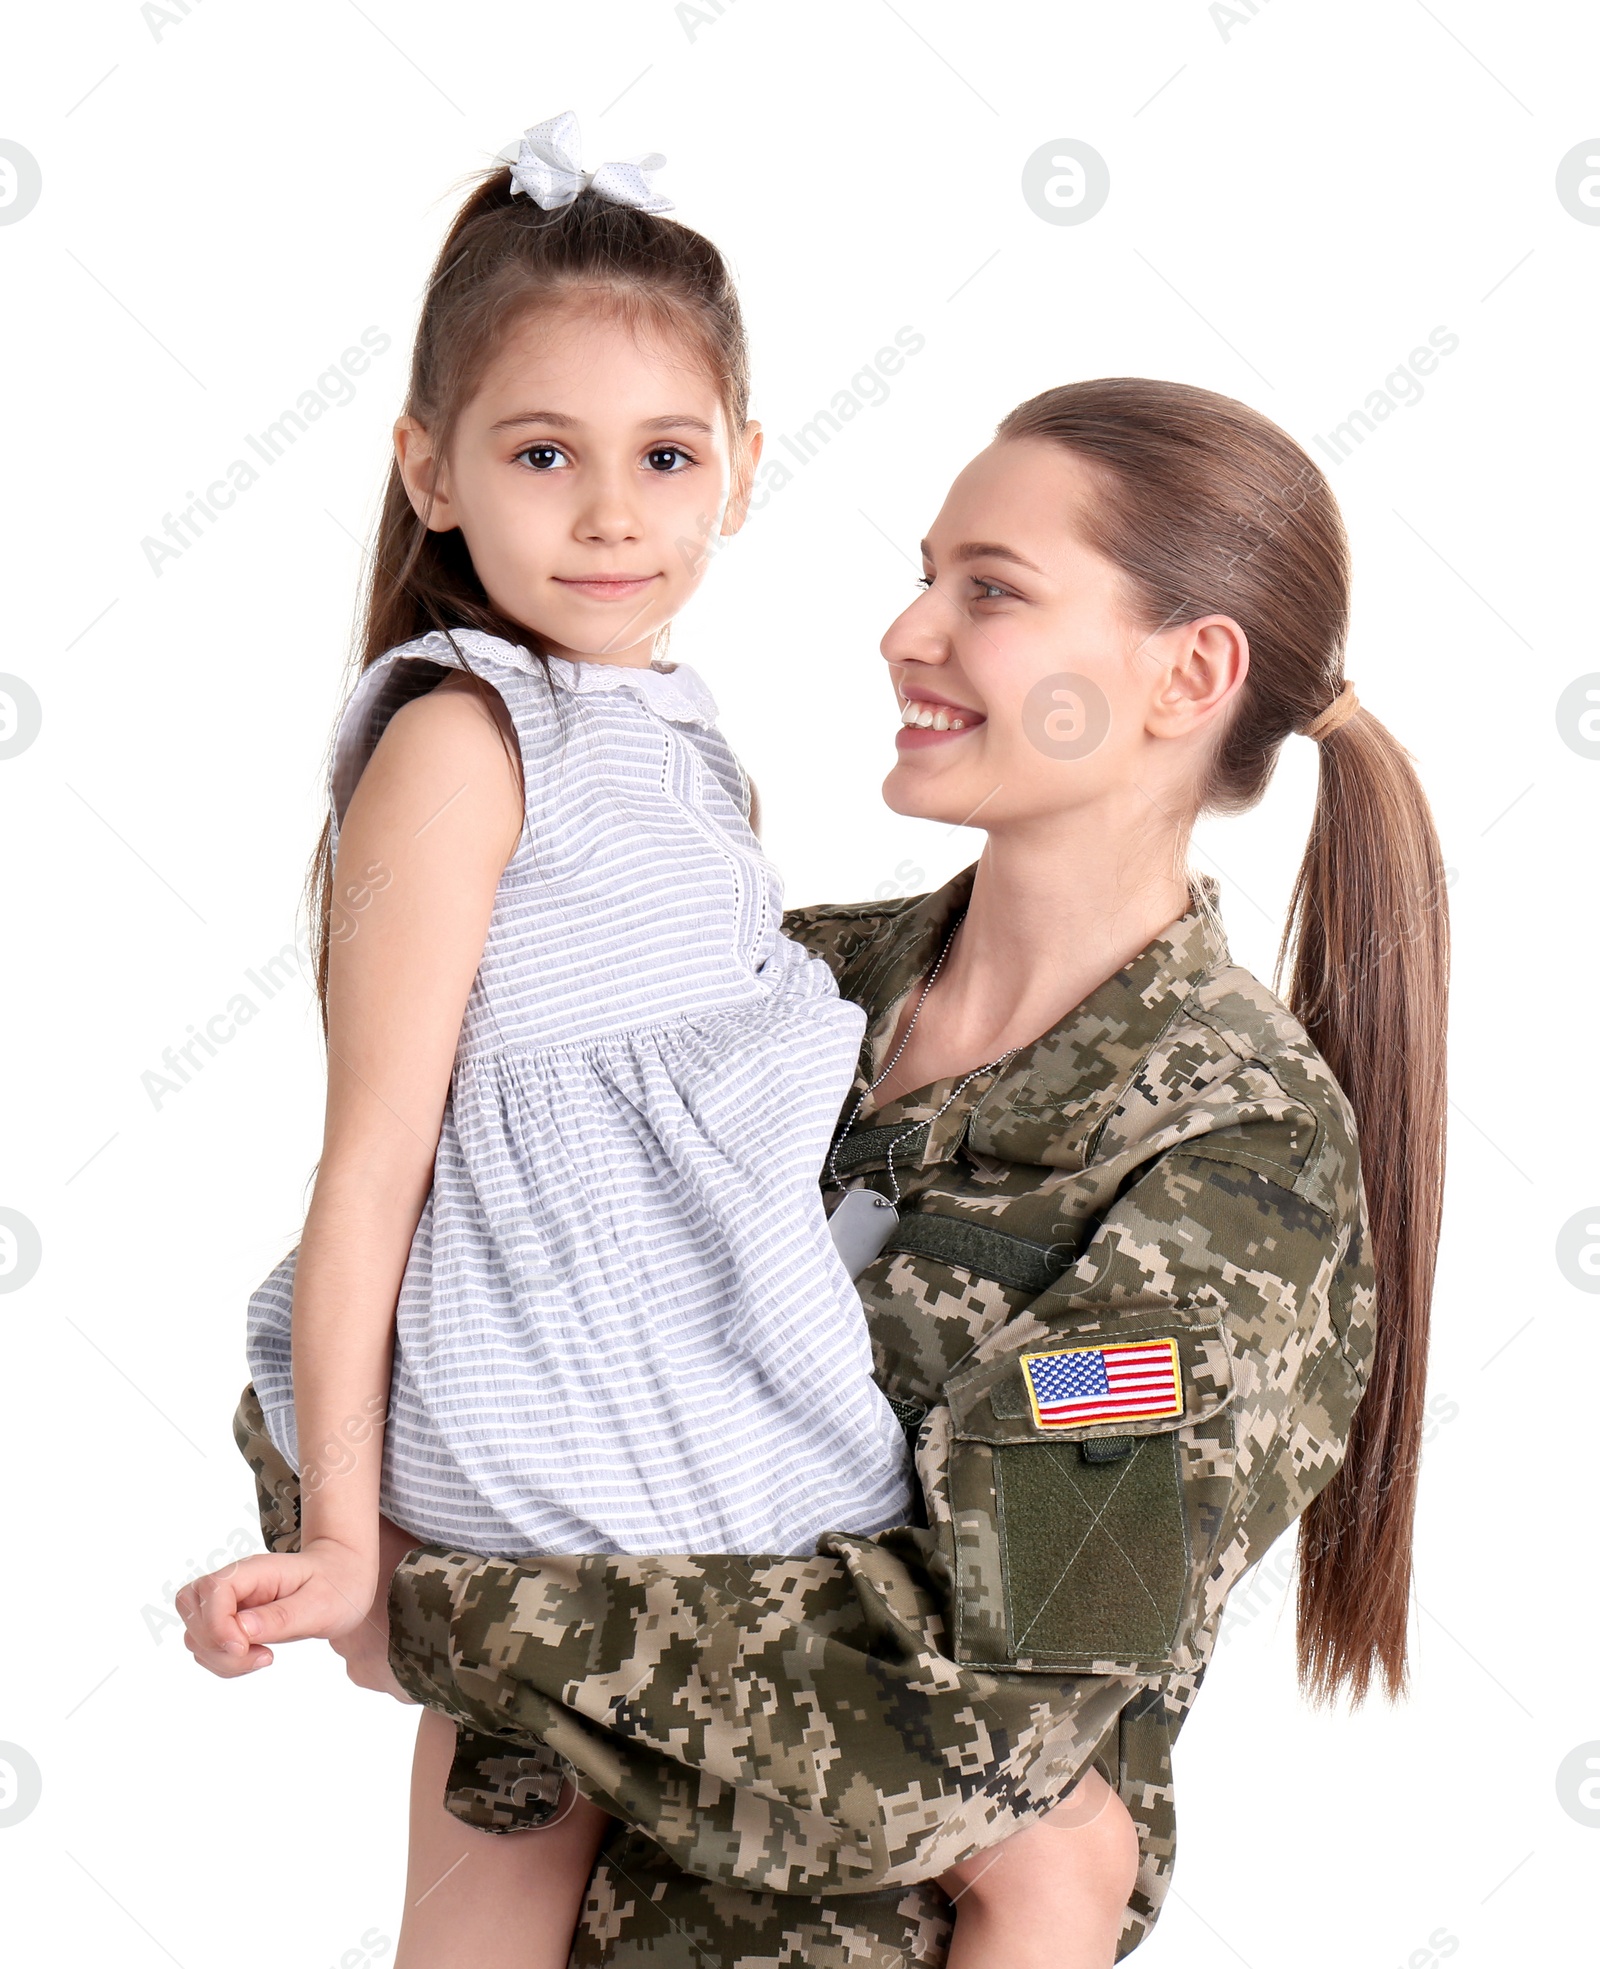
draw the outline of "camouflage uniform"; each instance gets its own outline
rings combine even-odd
[[[390,1596],[393,1668],[410,1693],[457,1719],[460,1735],[446,1803],[488,1830],[538,1824],[565,1771],[619,1821],[592,1882],[571,1964],[907,1969],[944,1963],[951,1909],[932,1877],[1049,1809],[1092,1761],[1118,1789],[1138,1828],[1143,1858],[1118,1947],[1121,1960],[1154,1924],[1171,1872],[1175,1834],[1170,1751],[1204,1673],[1227,1593],[1337,1470],[1371,1357],[1374,1289],[1350,1110],[1300,1025],[1228,955],[1208,885],[1189,913],[1064,1019],[931,1123],[953,1080],[884,1106],[843,1139],[839,1177],[884,1188],[891,1139],[902,1222],[860,1281],[880,1380],[913,1435],[927,1515],[921,1524],[867,1538],[830,1533],[817,1557],[573,1557],[515,1563],[422,1546],[397,1569]],[[850,1105],[879,1070],[901,1011],[971,891],[971,869],[926,898],[790,912],[785,928],[826,960],[870,1020]],[[1049,1430],[1034,1421],[1019,1357],[1029,1351],[1172,1339],[1181,1371],[1180,1415]],[[296,1537],[295,1479],[270,1449],[248,1390],[237,1429],[256,1472],[269,1545]]]

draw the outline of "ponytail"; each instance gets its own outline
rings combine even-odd
[[[1150,631],[1215,613],[1233,617],[1248,637],[1250,666],[1195,801],[1196,811],[1241,812],[1260,800],[1290,733],[1318,736],[1321,759],[1316,821],[1294,891],[1282,958],[1293,957],[1288,1000],[1349,1099],[1356,1120],[1376,1279],[1375,1351],[1341,1467],[1301,1518],[1297,1656],[1302,1684],[1313,1697],[1366,1696],[1376,1673],[1392,1697],[1405,1686],[1412,1534],[1431,1296],[1441,1209],[1446,1109],[1445,1050],[1448,920],[1441,854],[1427,802],[1406,753],[1342,682],[1350,583],[1348,544],[1338,506],[1319,466],[1283,430],[1242,402],[1180,384],[1115,376],[1050,389],[1007,415],[996,438],[1058,442],[1090,465],[1098,492],[1074,517],[1079,533],[1123,572],[1131,607]]]
[[[1441,1216],[1447,1105],[1445,1073],[1449,930],[1445,869],[1427,800],[1405,751],[1370,713],[1360,709],[1321,741],[1318,793],[1312,832],[1294,889],[1279,968],[1293,955],[1287,999],[1346,1094],[1355,1115],[1378,1291],[1374,1355],[1340,1468],[1301,1518],[1297,1654],[1302,1681],[1313,1694],[1328,1699],[1345,1683],[1359,1701],[1377,1671],[1392,1698],[1404,1689],[1414,1510],[1423,1409],[1431,1296]]]

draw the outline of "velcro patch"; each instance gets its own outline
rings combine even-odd
[[[1021,1355],[1021,1364],[1036,1427],[1045,1431],[1181,1415],[1185,1406],[1176,1339],[1166,1338],[1118,1344]]]

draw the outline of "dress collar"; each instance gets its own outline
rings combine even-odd
[[[669,668],[628,666],[596,660],[578,661],[552,656],[542,661],[528,649],[477,629],[459,628],[452,631],[450,637],[470,655],[531,675],[547,667],[552,681],[572,696],[587,696],[624,689],[630,690],[659,715],[673,722],[713,725],[719,709],[707,684],[689,665],[678,663]],[[441,632],[434,633],[440,643],[447,643]]]
[[[713,725],[719,709],[705,681],[690,666],[680,663],[668,668],[626,666],[600,661],[575,662],[557,657],[547,659],[553,679],[574,695],[589,695],[622,689],[632,690],[660,715],[674,722]]]

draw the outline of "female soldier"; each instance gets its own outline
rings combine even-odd
[[[1117,1947],[1126,1956],[1157,1919],[1175,1850],[1170,1749],[1201,1681],[1231,1586],[1300,1516],[1300,1672],[1313,1694],[1403,1688],[1416,1461],[1442,1176],[1447,922],[1439,844],[1408,758],[1343,679],[1349,556],[1335,500],[1316,466],[1282,431],[1237,401],[1171,383],[1101,378],[1025,402],[957,480],[925,544],[924,590],[883,639],[905,726],[885,795],[896,812],[985,828],[983,856],[939,891],[904,902],[795,910],[785,921],[870,1016],[857,1078],[823,1181],[830,1198],[867,1186],[897,1206],[889,1241],[859,1276],[880,1380],[914,1439],[926,1519],[870,1538],[829,1535],[816,1558],[584,1557],[510,1563],[389,1539],[388,1660],[406,1693],[455,1720],[454,1762],[421,1774],[472,1838],[548,1822],[564,1776],[621,1822],[596,1867],[573,1963],[940,1965],[951,1906],[997,1841],[1049,1814],[1082,1777],[1114,1786],[1139,1831],[1140,1865]],[[1229,959],[1210,884],[1182,876],[1193,818],[1252,805],[1294,731],[1320,743],[1318,807],[1285,938],[1293,1014]],[[237,1425],[275,1550],[297,1538],[298,1494],[247,1388]],[[397,1688],[370,1644],[344,1647],[358,1681]],[[222,1658],[197,1611],[190,1646],[227,1674],[270,1657]]]

